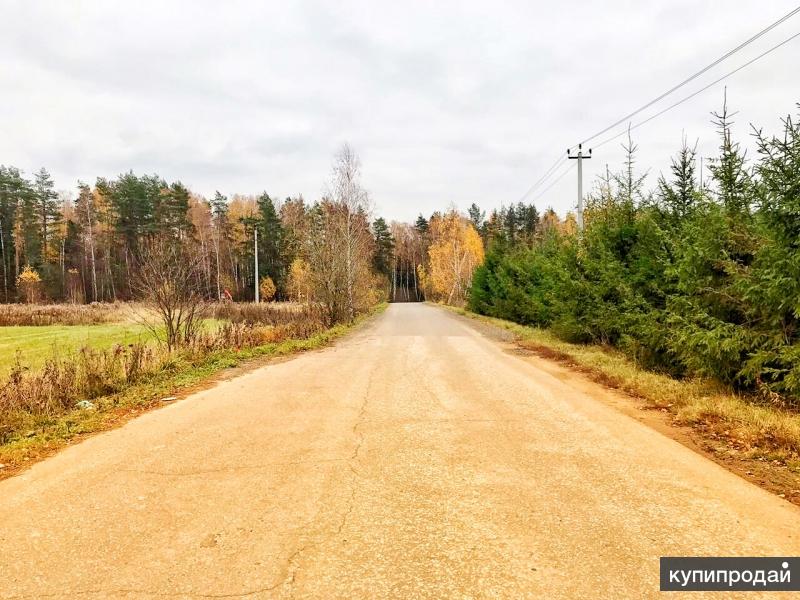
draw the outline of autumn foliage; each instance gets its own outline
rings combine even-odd
[[[470,221],[453,209],[443,215],[435,215],[430,219],[428,232],[430,239],[428,250],[428,264],[418,266],[419,275],[426,297],[430,299],[457,305],[463,304],[471,287],[473,272],[484,262],[484,251],[482,239]]]
[[[42,281],[38,272],[27,264],[17,278],[17,286],[25,301],[30,304],[36,302],[40,299],[42,288]]]

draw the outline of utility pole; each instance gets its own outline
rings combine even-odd
[[[572,156],[571,149],[567,149],[568,158],[577,160],[578,170],[578,194],[577,217],[577,226],[579,232],[583,230],[583,201],[582,178],[582,161],[585,159],[590,159],[592,154],[591,148],[585,156],[582,150],[582,144],[579,144],[577,154]]]
[[[258,257],[258,229],[254,225],[254,259],[255,281],[254,285],[255,291],[255,303],[258,304],[260,300],[259,295],[259,280]]]

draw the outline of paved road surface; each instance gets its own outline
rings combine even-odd
[[[639,598],[657,595],[659,555],[800,555],[800,511],[593,398],[567,377],[556,377],[477,332],[461,318],[429,305],[393,305],[371,325],[334,347],[262,368],[132,421],[125,426],[72,447],[15,478],[0,483],[0,597],[153,598]]]

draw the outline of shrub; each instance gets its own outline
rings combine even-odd
[[[31,304],[37,302],[42,297],[43,286],[41,278],[38,272],[27,264],[17,278],[17,285],[26,303]]]
[[[259,285],[260,298],[262,301],[269,302],[273,300],[275,296],[277,289],[271,277],[267,276],[261,278]]]

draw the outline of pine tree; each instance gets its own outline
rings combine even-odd
[[[188,218],[190,194],[188,189],[181,182],[176,182],[167,187],[165,181],[157,179],[150,184],[160,188],[157,196],[154,188],[151,188],[153,196],[158,199],[153,227],[156,233],[168,233],[180,239],[186,238],[191,232],[192,226]]]
[[[429,223],[422,214],[419,214],[415,222],[415,227],[420,234],[423,235],[427,233],[429,227]]]
[[[228,245],[228,199],[217,190],[214,197],[210,202],[212,213],[214,228],[214,242],[216,281],[216,291],[218,300],[222,300],[221,265],[221,251],[222,241],[225,240],[225,244]]]
[[[257,198],[257,204],[259,215],[259,277],[267,275],[282,289],[285,279],[285,267],[283,263],[281,250],[283,245],[283,228],[273,201],[266,191]]]
[[[29,265],[37,270],[42,266],[41,226],[40,222],[38,200],[36,192],[29,182],[20,177],[16,182],[17,201],[16,220],[16,226],[18,234],[15,238],[17,257],[17,263],[16,267],[17,273],[21,272],[22,267]]]
[[[391,275],[394,240],[384,217],[380,217],[374,220],[372,227],[373,236],[375,240],[375,252],[373,262],[376,271],[387,276]]]
[[[468,215],[470,220],[477,231],[481,232],[483,228],[485,216],[485,211],[482,211],[476,203],[472,203],[468,210]]]
[[[220,193],[220,192],[216,190],[214,198],[210,202],[212,213],[217,220],[223,219],[227,216],[228,210],[228,198]]]
[[[12,300],[15,294],[15,283],[19,269],[15,267],[15,250],[17,246],[16,234],[17,230],[16,224],[17,209],[27,184],[17,169],[0,165],[0,253],[2,257],[3,301],[8,302]]]
[[[38,216],[40,231],[41,262],[48,262],[49,241],[54,231],[56,225],[60,219],[61,213],[57,194],[54,189],[54,183],[48,171],[43,167],[36,173],[34,181],[34,187],[35,199],[38,205]]]

